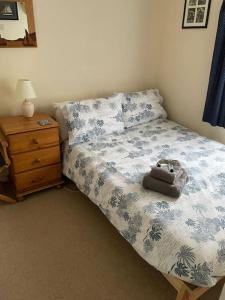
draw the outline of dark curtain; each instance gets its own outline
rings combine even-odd
[[[218,28],[213,58],[210,76],[207,96],[205,108],[203,117],[203,121],[207,122],[214,126],[225,127],[225,0],[224,0],[222,6],[220,13]]]

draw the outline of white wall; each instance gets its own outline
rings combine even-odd
[[[24,38],[25,34],[25,30],[28,30],[27,14],[26,13],[25,7],[23,3],[19,3],[17,4],[18,10],[18,19],[20,20],[0,20],[0,33],[1,37],[6,39],[9,40],[16,40],[20,38]]]
[[[104,95],[123,90],[138,90],[151,86],[155,86],[155,82],[157,67],[159,37],[157,33],[156,26],[160,12],[159,7],[159,0],[68,0],[65,5],[62,0],[34,0],[35,21],[37,31],[38,49],[0,49],[0,115],[7,115],[20,108],[19,103],[15,102],[13,94],[17,78],[30,78],[35,86],[38,97],[36,102],[39,109],[48,110],[53,101],[60,101],[75,98],[79,99]]]
[[[19,112],[20,104],[14,100],[14,88],[18,78],[27,78],[31,79],[36,89],[38,97],[36,102],[39,109],[48,111],[52,102],[70,99],[82,99],[107,95],[117,91],[140,90],[147,87],[159,87],[165,99],[165,104],[171,118],[207,136],[225,143],[225,129],[215,128],[201,121],[205,102],[218,18],[222,0],[213,0],[211,9],[208,29],[193,29],[181,30],[184,5],[184,1],[176,0],[73,0],[67,1],[66,10],[61,0],[34,0],[34,8],[38,42],[38,49],[0,49],[0,116]]]
[[[202,118],[206,97],[215,39],[217,29],[219,12],[223,0],[214,0],[212,3],[208,27],[207,29],[188,29],[184,30],[181,28],[184,5],[184,1],[176,0],[169,1],[170,5],[167,5],[168,1],[162,0],[161,4],[166,6],[167,8],[161,18],[164,22],[160,47],[160,55],[157,80],[157,84],[161,90],[165,98],[165,102],[170,118],[195,130],[202,134],[225,143],[225,130],[222,128],[216,128],[202,122]]]

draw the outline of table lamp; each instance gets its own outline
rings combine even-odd
[[[22,107],[23,116],[29,118],[33,117],[35,108],[34,107],[34,103],[30,100],[36,98],[36,95],[34,89],[30,80],[25,79],[21,79],[17,81],[16,92],[17,98],[20,100],[24,100]]]

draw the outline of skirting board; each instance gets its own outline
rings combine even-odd
[[[181,280],[170,275],[162,273],[162,274],[167,280],[175,289],[178,293],[176,299],[177,300],[195,300],[199,299],[202,295],[210,289],[210,288],[197,287],[194,289],[193,290],[189,288],[187,284]],[[225,278],[223,276],[219,281]]]

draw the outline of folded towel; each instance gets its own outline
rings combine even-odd
[[[171,197],[178,198],[180,197],[184,187],[188,180],[188,176],[185,170],[181,168],[179,176],[175,176],[174,184],[170,184],[168,183],[152,177],[150,173],[145,176],[143,180],[143,184],[144,188],[153,190],[154,191],[158,192]]]
[[[178,177],[180,174],[181,168],[181,164],[176,160],[160,160],[157,164],[156,166],[152,167],[150,174],[152,177],[166,182],[170,184],[173,184],[177,175]]]

